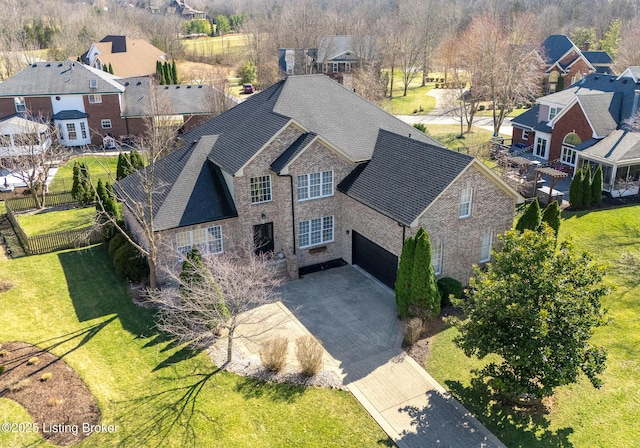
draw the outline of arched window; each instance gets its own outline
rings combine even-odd
[[[582,142],[581,138],[574,132],[573,132],[566,135],[563,141],[561,157],[561,161],[566,164],[572,166],[576,167],[576,163],[577,151],[573,148]]]

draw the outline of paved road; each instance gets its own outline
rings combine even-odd
[[[402,334],[393,292],[351,265],[308,275],[302,279],[286,283],[283,287],[283,302],[312,334],[322,341],[325,348],[336,361],[347,387],[400,448],[451,447],[461,448],[474,447],[503,447],[505,446],[454,399],[420,366],[401,349]]]

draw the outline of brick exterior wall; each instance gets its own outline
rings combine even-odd
[[[525,131],[528,133],[527,138],[522,137],[525,130],[518,128],[514,126],[512,132],[512,140],[514,144],[519,143],[523,144],[527,146],[532,146],[535,141],[535,131],[533,130]]]
[[[561,155],[562,143],[567,134],[574,132],[581,138],[583,142],[591,138],[593,132],[580,106],[576,103],[555,123],[552,132],[549,150],[549,160],[559,159]]]
[[[127,135],[126,124],[125,120],[120,115],[120,110],[119,95],[115,94],[101,95],[102,103],[89,103],[87,94],[83,96],[85,111],[89,116],[87,119],[90,131],[92,145],[101,145],[104,136],[110,134],[116,138],[122,135]],[[101,122],[102,119],[111,119],[111,129],[102,129]]]
[[[0,98],[0,119],[8,117],[15,114],[16,112],[14,99],[11,97]]]
[[[41,116],[47,118],[51,117],[53,111],[50,97],[47,96],[43,97],[25,97],[25,106],[30,113],[35,116]],[[16,114],[15,103],[13,97],[4,97],[0,99],[0,119],[2,119]]]

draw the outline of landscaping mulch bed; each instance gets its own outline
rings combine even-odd
[[[447,306],[442,308],[440,315],[435,318],[429,320],[418,341],[412,345],[409,345],[403,342],[402,348],[420,365],[426,369],[427,361],[433,337],[447,328],[450,325],[444,321],[447,316],[461,316],[462,314],[461,310],[452,306]]]
[[[61,359],[51,353],[24,342],[8,342],[0,345],[0,366],[4,366],[4,372],[0,374],[0,397],[11,399],[23,406],[33,419],[34,426],[22,422],[23,428],[16,427],[14,432],[38,432],[52,444],[66,446],[77,444],[91,434],[89,425],[96,425],[100,420],[101,414],[92,393],[78,374]]]

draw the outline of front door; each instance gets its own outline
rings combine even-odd
[[[274,248],[273,231],[273,222],[255,225],[254,226],[254,237],[255,253],[258,254],[273,252]]]

